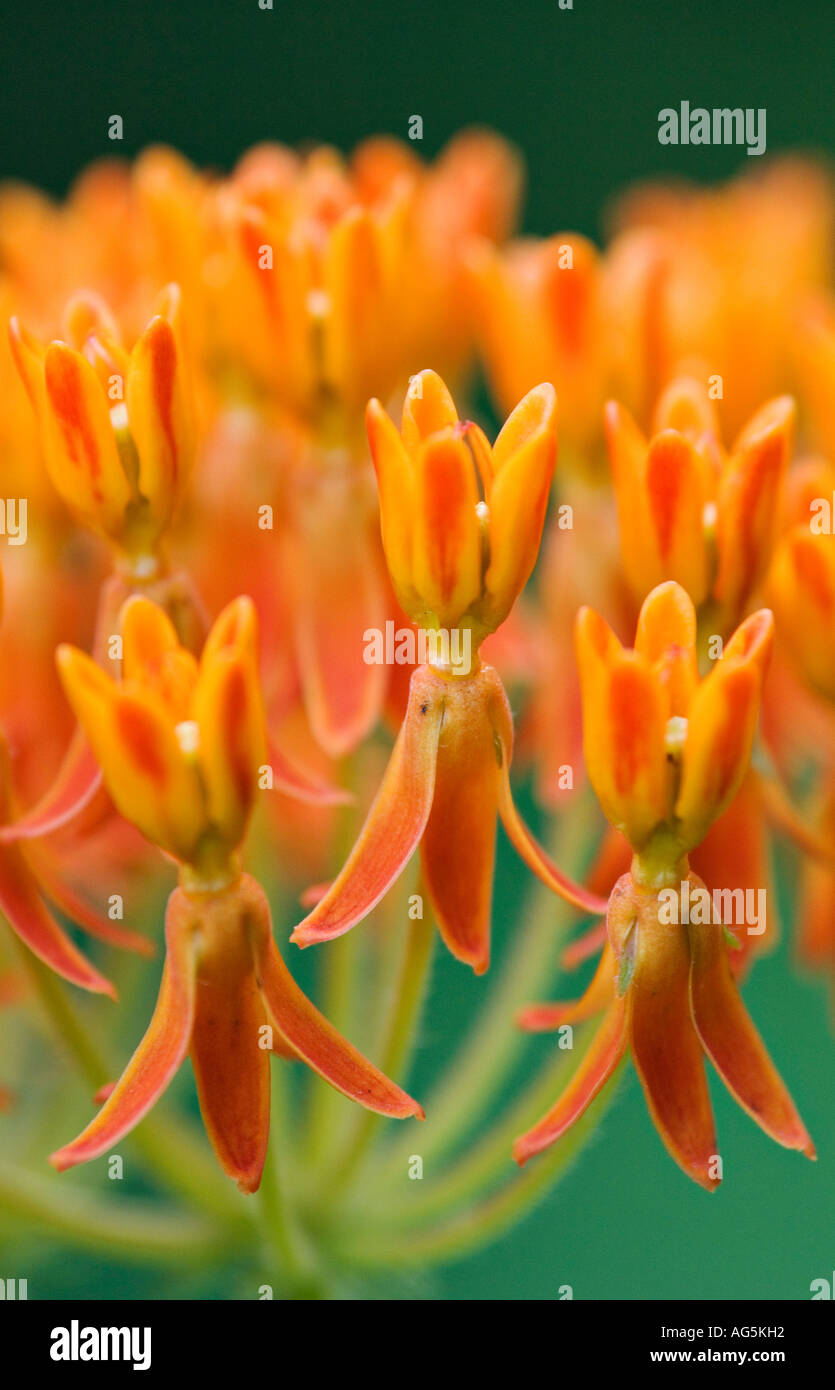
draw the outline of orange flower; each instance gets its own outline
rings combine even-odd
[[[128,356],[121,344],[116,326],[104,304],[93,295],[78,295],[67,311],[68,335],[75,347],[57,339],[44,347],[13,318],[10,329],[13,354],[36,415],[47,468],[56,490],[79,521],[114,544],[135,574],[145,576],[157,570],[159,541],[170,524],[189,477],[193,452],[193,419],[186,367],[179,335],[179,290],[173,284],[160,296],[159,307]]]
[[[658,859],[674,863],[702,841],[709,827],[731,803],[747,771],[758,716],[762,681],[770,654],[773,622],[767,609],[749,616],[725,645],[724,654],[705,679],[699,682],[696,661],[696,618],[692,601],[679,585],[671,581],[655,588],[642,605],[634,650],[625,649],[605,622],[586,607],[577,616],[576,640],[582,690],[585,759],[589,777],[609,822],[624,834],[648,868]]]
[[[524,1012],[521,1025],[537,1031],[572,1024],[604,1011],[601,1026],[569,1086],[548,1114],[515,1144],[515,1157],[522,1163],[558,1139],[580,1117],[630,1049],[655,1126],[672,1157],[692,1179],[711,1190],[722,1176],[702,1056],[709,1056],[734,1097],[775,1141],[815,1157],[812,1142],[744,1007],[731,971],[722,915],[699,877],[690,871],[687,856],[730,803],[747,771],[771,637],[771,616],[763,610],[747,620],[727,645],[721,663],[699,684],[695,664],[695,611],[681,587],[669,582],[653,591],[641,608],[635,651],[625,651],[603,621],[586,609],[577,618],[577,642],[583,695],[585,744],[590,777],[608,819],[626,834],[635,851],[631,869],[617,881],[609,901],[606,944],[592,984],[577,1004],[536,1006]]]
[[[503,621],[535,565],[555,457],[556,401],[550,385],[532,390],[511,415],[492,449],[477,425],[460,422],[446,387],[433,372],[417,376],[405,401],[400,435],[376,400],[368,408],[369,435],[379,484],[383,543],[392,579],[403,608],[428,635],[447,640],[412,675],[407,713],[376,800],[341,874],[291,938],[304,947],[342,934],[368,914],[393,883],[419,844],[426,887],[442,934],[452,953],[482,974],[489,964],[489,924],[497,814],[524,861],[553,889],[589,911],[601,911],[602,901],[567,881],[530,836],[512,802],[509,778],[513,733],[511,711],[498,674],[479,660],[478,644]],[[455,650],[470,652],[466,666],[449,657]]]
[[[723,382],[719,410],[725,432],[731,436],[742,429],[760,403],[786,388],[797,338],[797,309],[806,296],[829,283],[834,206],[831,182],[825,170],[797,158],[786,158],[739,177],[718,188],[656,184],[630,190],[615,213],[618,233],[606,252],[604,272],[604,304],[614,395],[625,402],[643,427],[648,425],[653,403],[674,377],[686,373],[705,381],[718,376]]]
[[[704,385],[684,377],[672,383],[657,404],[652,436],[647,441],[625,409],[612,401],[606,411],[607,438],[617,502],[623,561],[627,579],[638,600],[663,579],[673,579],[687,589],[696,606],[709,605],[711,619],[724,635],[738,620],[766,570],[777,535],[779,499],[790,454],[794,411],[792,399],[782,396],[762,408],[746,427],[727,456],[719,442],[717,416]]]
[[[169,900],[166,921],[166,961],[156,1010],[143,1040],[96,1118],[75,1141],[52,1156],[59,1170],[101,1155],[138,1122],[167,1086],[188,1052],[191,1056],[207,1131],[221,1166],[248,1193],[259,1186],[269,1132],[269,1052],[301,1058],[340,1091],[373,1110],[393,1116],[422,1115],[421,1107],[375,1068],[329,1025],[293,982],[274,944],[267,900],[256,881],[240,872],[238,851],[253,806],[265,744],[260,691],[257,679],[255,613],[245,597],[228,606],[213,625],[199,664],[179,644],[167,615],[145,598],[133,598],[123,615],[123,680],[117,686],[84,653],[65,647],[59,650],[60,669],[69,698],[102,765],[106,785],[121,812],[181,864],[180,884]]]
[[[506,410],[540,380],[554,382],[561,401],[560,433],[571,454],[587,454],[600,438],[600,413],[605,399],[605,338],[601,308],[599,255],[585,238],[574,234],[554,236],[545,241],[522,240],[501,251],[488,243],[480,243],[470,253],[479,341],[495,396]]]
[[[835,505],[835,467],[828,463],[809,461],[794,480],[795,517],[777,546],[767,581],[766,592],[774,611],[779,639],[788,652],[795,669],[809,688],[830,702],[835,701],[835,641],[832,634],[835,617],[835,538],[833,534],[833,509]]]

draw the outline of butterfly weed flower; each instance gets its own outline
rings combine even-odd
[[[433,371],[416,376],[405,400],[400,433],[377,399],[370,402],[367,415],[369,437],[379,485],[383,545],[398,601],[420,630],[446,638],[412,674],[407,711],[376,800],[340,875],[291,938],[302,946],[337,937],[366,916],[394,882],[419,844],[424,881],[443,938],[453,954],[482,974],[489,965],[489,928],[497,815],[522,858],[551,887],[588,911],[600,911],[601,901],[566,879],[534,841],[514,808],[509,779],[514,724],[499,674],[479,658],[479,644],[504,621],[535,566],[556,455],[556,396],[550,384],[533,389],[510,416],[492,448],[478,425],[460,419],[446,386]],[[460,664],[449,658],[456,649],[471,655]]]
[[[269,1132],[270,1050],[301,1059],[339,1091],[374,1111],[393,1116],[423,1115],[419,1106],[337,1033],[294,983],[274,943],[268,901],[256,880],[241,870],[240,849],[256,797],[266,742],[257,666],[256,614],[249,598],[231,603],[212,626],[199,662],[180,644],[168,616],[147,598],[129,599],[123,614],[124,663],[121,682],[113,682],[91,658],[74,648],[59,648],[58,663],[67,694],[101,764],[106,784],[118,810],[179,865],[179,884],[170,897],[166,914],[166,958],[158,1001],[150,1026],[119,1081],[82,1135],[51,1157],[60,1170],[101,1155],[140,1120],[164,1091],[188,1053],[191,1057],[206,1129],[221,1167],[248,1193],[258,1189]]]
[[[57,339],[44,346],[13,319],[10,328],[13,353],[36,415],[46,466],[54,487],[78,521],[113,545],[127,571],[143,579],[156,573],[160,565],[159,547],[188,481],[194,454],[194,426],[190,390],[179,332],[180,294],[173,284],[162,293],[157,310],[129,354],[123,348],[117,326],[102,301],[92,295],[77,295],[66,312],[69,343]]]
[[[790,455],[795,411],[791,397],[780,397],[765,405],[748,423],[728,454],[722,447],[716,410],[703,384],[687,377],[673,381],[657,402],[651,437],[646,439],[626,409],[612,401],[606,408],[606,431],[618,514],[624,575],[639,602],[653,586],[672,579],[686,588],[709,630],[725,636],[740,619],[766,571],[778,535],[780,498]]]
[[[726,645],[723,658],[701,682],[696,668],[696,622],[693,604],[681,586],[669,581],[652,591],[641,608],[634,650],[624,649],[607,624],[589,608],[577,615],[576,640],[582,687],[585,750],[589,777],[608,820],[627,837],[634,853],[631,869],[618,880],[611,894],[607,918],[608,939],[591,985],[575,1005],[534,1006],[522,1015],[522,1025],[536,1030],[574,1023],[602,1012],[601,1025],[570,1084],[547,1115],[516,1141],[514,1153],[520,1164],[553,1143],[577,1120],[612,1075],[627,1050],[631,1053],[652,1118],[667,1149],[686,1174],[709,1190],[719,1184],[716,1139],[703,1059],[709,1057],[734,1098],[776,1142],[815,1157],[812,1141],[743,1004],[729,964],[726,925],[714,909],[690,915],[683,903],[706,889],[689,867],[688,856],[731,802],[746,774],[758,718],[762,682],[772,643],[772,615],[764,609],[745,620]]]
[[[77,294],[66,310],[68,341],[39,342],[15,317],[9,326],[12,351],[33,408],[46,467],[54,487],[78,523],[107,542],[115,555],[116,569],[101,591],[96,623],[95,655],[104,660],[110,639],[118,632],[118,612],[131,592],[147,592],[166,606],[191,644],[199,642],[205,629],[202,607],[186,575],[168,568],[163,545],[189,480],[195,449],[195,426],[189,373],[180,330],[180,294],[177,285],[169,285],[159,298],[157,309],[129,354],[122,345],[118,327],[103,300],[91,293]],[[85,742],[77,737],[71,742],[55,781],[36,806],[5,832],[7,837],[41,835],[74,818],[96,793],[98,777]]]

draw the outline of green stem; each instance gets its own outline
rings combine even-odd
[[[408,1182],[416,1190],[414,1200],[404,1201],[402,1195],[391,1208],[390,1219],[393,1225],[414,1225],[475,1199],[481,1192],[485,1193],[507,1173],[513,1141],[533,1124],[565,1088],[586,1052],[584,1044],[596,1029],[596,1023],[590,1026],[579,1045],[568,1051],[557,1050],[522,1094],[506,1109],[493,1126],[433,1181],[431,1173],[417,1183]],[[556,1046],[553,1040],[545,1039],[551,1050]]]
[[[154,1205],[120,1198],[106,1201],[93,1198],[77,1186],[45,1179],[0,1161],[0,1210],[11,1225],[22,1224],[26,1232],[41,1231],[51,1239],[100,1253],[105,1250],[124,1255],[135,1261],[193,1261],[199,1257],[215,1257],[231,1244],[227,1230],[205,1220],[173,1213],[162,1215]]]
[[[473,1030],[426,1104],[427,1120],[421,1137],[424,1162],[430,1157],[435,1161],[455,1146],[462,1134],[473,1127],[487,1110],[526,1043],[526,1036],[513,1023],[518,1010],[549,987],[563,947],[565,930],[577,920],[576,910],[542,886],[538,893],[533,916],[495,982]],[[564,813],[557,822],[551,852],[559,865],[579,878],[596,842],[588,796],[570,813]],[[378,1174],[378,1182],[398,1184],[415,1144],[412,1136],[391,1144],[385,1175]]]
[[[568,1169],[594,1131],[604,1111],[613,1101],[617,1081],[612,1077],[606,1089],[564,1138],[522,1172],[509,1180],[498,1190],[479,1203],[455,1214],[436,1226],[406,1234],[390,1227],[376,1236],[367,1232],[366,1242],[352,1250],[352,1257],[362,1264],[390,1269],[450,1261],[461,1257],[492,1240],[519,1220]]]
[[[406,942],[398,983],[393,994],[392,1005],[385,1027],[380,1067],[386,1075],[394,1078],[405,1075],[425,995],[435,936],[435,925],[431,913],[425,917],[409,921]],[[350,1182],[380,1127],[382,1117],[366,1110],[357,1110],[345,1145],[335,1155],[324,1186],[329,1198],[340,1195]]]

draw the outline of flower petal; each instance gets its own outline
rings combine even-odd
[[[82,988],[116,997],[116,989],[85,958],[49,911],[38,894],[35,882],[19,849],[10,846],[0,849],[0,908],[16,934],[33,953],[59,975]]]
[[[267,1016],[256,980],[254,964],[246,933],[247,898],[241,895],[241,930],[231,921],[225,935],[213,940],[212,952],[200,951],[197,969],[196,1004],[190,1050],[203,1120],[216,1156],[225,1173],[234,1179],[243,1192],[254,1193],[260,1184],[267,1149],[270,1115],[270,1049],[262,1046]]]
[[[527,1031],[534,1032],[552,1031],[562,1025],[584,1021],[607,1008],[612,1001],[615,984],[615,959],[611,946],[607,941],[594,975],[583,995],[574,1002],[532,1005],[522,1010],[517,1019],[518,1026]]]
[[[715,1130],[700,1041],[692,1021],[689,1003],[689,949],[686,928],[660,921],[655,895],[647,894],[634,929],[636,934],[634,971],[628,989],[628,1024],[631,1050],[650,1114],[668,1152],[688,1176],[709,1191],[718,1185],[719,1178],[711,1176],[711,1167],[717,1156]]]
[[[106,536],[119,537],[122,531],[125,511],[131,499],[131,490],[119,456],[106,398],[93,368],[82,355],[61,342],[52,342],[47,349],[44,361],[48,427],[47,463],[54,486],[70,508],[85,523]]]
[[[196,958],[193,938],[189,930],[190,918],[182,916],[182,896],[175,893],[170,901],[166,925],[167,952],[157,1004],[147,1031],[122,1075],[99,1112],[78,1138],[51,1156],[49,1161],[60,1171],[98,1157],[136,1126],[166,1089],[188,1052],[195,1005]]]
[[[284,963],[273,939],[268,905],[260,887],[247,876],[241,881],[249,897],[248,918],[253,952],[262,995],[268,1015],[290,1049],[341,1093],[378,1113],[398,1118],[411,1116],[424,1117],[422,1108],[338,1033],[297,986]]]
[[[361,660],[368,630],[384,630],[387,608],[379,541],[363,517],[352,518],[347,526],[345,515],[327,518],[320,513],[312,528],[296,527],[291,541],[291,574],[295,574],[294,603],[295,643],[306,709],[316,741],[332,757],[342,757],[371,732],[379,717],[386,685],[386,667]]]
[[[203,795],[196,770],[186,762],[165,708],[147,690],[138,695],[117,688],[95,662],[76,649],[63,645],[57,652],[59,671],[68,697],[90,741],[117,809],[152,841],[179,858],[188,859],[205,824]]]
[[[583,743],[588,775],[610,824],[625,834],[635,848],[640,848],[660,821],[666,819],[668,774],[664,746],[666,711],[661,688],[648,663],[640,654],[624,650],[605,622],[590,609],[582,608],[576,619],[576,643],[583,707]]]
[[[131,354],[127,377],[127,403],[130,431],[139,455],[139,489],[161,529],[169,523],[187,482],[193,460],[193,426],[192,409],[176,327],[180,291],[171,286],[168,314],[154,317],[139,338]]]
[[[495,673],[484,667],[474,679],[448,680],[438,752],[432,809],[421,840],[421,862],[426,888],[442,935],[452,954],[481,974],[488,968],[490,923],[500,771],[489,704],[494,689]]]
[[[413,535],[413,583],[425,606],[437,619],[440,625],[454,626],[480,594],[482,586],[482,531],[477,509],[479,497],[473,457],[463,437],[447,432],[431,436],[421,446],[415,460]]]
[[[304,947],[343,934],[370,912],[402,871],[417,846],[429,818],[434,791],[438,744],[443,716],[445,681],[423,668],[417,668],[411,680],[408,710],[375,801],[346,864],[323,898],[292,934],[291,940]]]
[[[102,789],[102,775],[94,753],[82,729],[76,729],[55,779],[40,801],[19,819],[9,824],[0,826],[0,842],[41,837],[65,826],[83,812]]]
[[[492,668],[482,667],[482,676],[489,672],[493,686],[493,695],[490,704],[490,712],[494,733],[497,759],[500,759],[498,794],[498,812],[507,835],[520,857],[540,880],[565,900],[586,911],[599,915],[606,914],[607,901],[572,880],[562,872],[532,834],[520,816],[513,799],[510,778],[513,744],[513,725],[511,711],[500,679]]]
[[[495,626],[506,617],[533,570],[538,554],[557,454],[557,401],[553,387],[545,383],[527,394],[511,414],[501,431],[493,448],[494,479],[489,496],[489,524],[490,558],[485,577],[491,625]]]
[[[513,1158],[520,1165],[555,1142],[578,1120],[613,1074],[626,1049],[625,1006],[623,998],[616,998],[611,1004],[578,1068],[554,1107],[531,1129],[517,1139],[513,1148]]]
[[[687,847],[695,846],[703,839],[709,825],[721,815],[736,794],[748,768],[759,712],[761,679],[755,665],[723,660],[697,688],[690,706],[679,793],[674,813],[680,824],[680,838]]]
[[[690,1004],[693,1020],[703,1046],[732,1095],[768,1135],[787,1148],[800,1150],[812,1159],[816,1156],[812,1140],[745,1007],[732,974],[721,927],[719,923],[690,928],[692,964],[690,984]]]

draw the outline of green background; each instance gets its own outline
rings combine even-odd
[[[264,139],[328,141],[344,148],[378,131],[405,137],[410,114],[424,117],[423,154],[432,155],[463,125],[486,123],[515,141],[529,164],[525,229],[538,233],[575,229],[600,236],[610,196],[636,178],[677,172],[707,182],[753,164],[741,148],[662,148],[657,141],[657,111],[677,104],[766,107],[769,153],[788,148],[835,153],[835,119],[830,108],[835,6],[822,0],[790,3],[601,3],[579,0],[566,12],[553,0],[440,0],[330,5],[275,0],[273,12],[259,11],[256,0],[188,0],[153,4],[35,4],[6,13],[0,63],[0,172],[62,193],[87,161],[115,151],[131,155],[153,141],[171,143],[201,164],[228,168],[248,145]],[[826,984],[792,972],[787,943],[756,967],[745,996],[817,1142],[821,1160],[816,1166],[771,1144],[716,1084],[713,1089],[725,1168],[723,1189],[711,1197],[688,1182],[665,1156],[631,1073],[591,1144],[562,1184],[526,1221],[487,1250],[409,1285],[406,1297],[552,1299],[567,1282],[577,1298],[808,1298],[810,1282],[835,1268],[835,1138],[831,1023]],[[41,1241],[29,1253],[33,1288],[59,1296],[229,1296],[229,1283],[123,1270],[88,1257],[53,1253]],[[483,985],[439,951],[413,1092],[445,1061]],[[499,949],[513,950],[508,923],[524,874],[503,847],[495,918]],[[125,139],[119,148],[107,140],[107,119],[114,112],[124,117]]]

